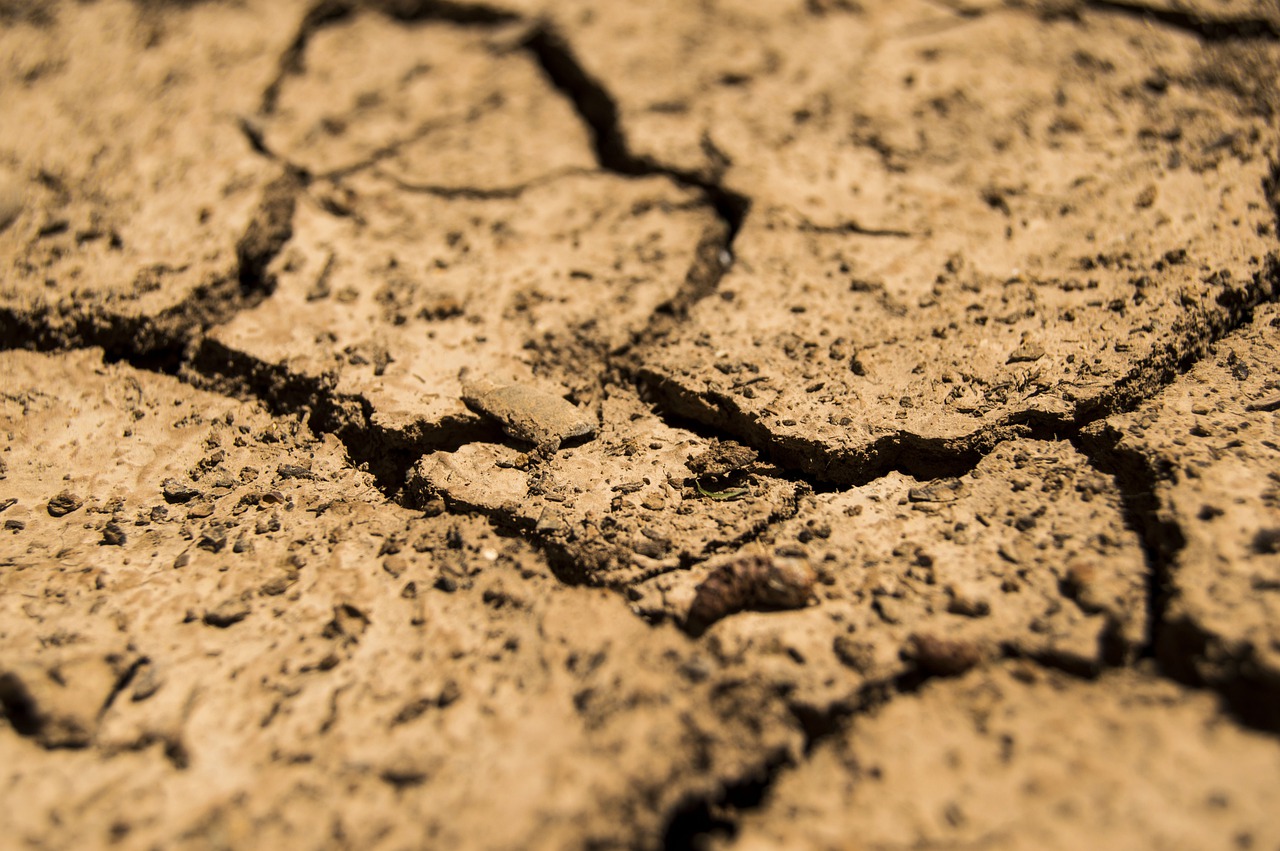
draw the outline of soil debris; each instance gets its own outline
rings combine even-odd
[[[484,377],[470,377],[464,373],[460,378],[463,400],[467,406],[499,423],[506,434],[519,440],[534,444],[539,450],[556,451],[565,441],[592,436],[597,428],[593,418],[563,397],[523,383],[497,384]]]
[[[84,505],[84,499],[68,491],[63,491],[48,501],[46,508],[48,513],[52,517],[59,518],[76,511]]]

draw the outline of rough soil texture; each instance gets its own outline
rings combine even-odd
[[[362,0],[0,0],[0,791],[0,846],[20,848],[1280,848],[1280,784],[1280,6],[1268,0],[816,0],[669,2]]]

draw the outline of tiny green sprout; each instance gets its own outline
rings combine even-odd
[[[732,488],[721,491],[709,491],[705,489],[697,479],[694,479],[694,485],[699,494],[704,497],[719,501],[726,501],[738,499],[747,496],[749,492],[747,488]]]

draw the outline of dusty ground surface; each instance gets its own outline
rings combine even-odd
[[[1280,161],[1280,6],[1270,0],[709,0],[700,3],[360,0],[0,2],[0,846],[18,848],[1280,848]]]

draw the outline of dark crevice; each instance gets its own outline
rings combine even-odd
[[[1074,439],[1073,444],[1090,462],[1093,467],[1111,478],[1115,483],[1121,500],[1126,526],[1137,535],[1141,544],[1147,569],[1147,625],[1144,643],[1140,650],[1140,657],[1153,658],[1160,642],[1159,633],[1165,623],[1170,596],[1172,567],[1186,542],[1178,525],[1160,514],[1160,504],[1156,492],[1159,483],[1171,474],[1169,467],[1158,469],[1153,459],[1134,449],[1120,446],[1124,434],[1108,424],[1097,424]]]
[[[278,162],[283,162],[282,158],[270,148],[265,138],[265,134],[261,126],[252,119],[241,116],[238,120],[238,127],[252,150],[256,153],[271,160]]]
[[[275,290],[275,279],[268,274],[268,266],[293,236],[293,222],[298,199],[306,184],[305,175],[291,168],[285,168],[283,173],[264,188],[262,199],[245,232],[237,243],[238,276],[242,292],[246,295],[253,293],[268,295]]]
[[[1211,310],[1190,310],[1175,331],[1175,339],[1158,348],[1100,396],[1078,404],[1072,413],[1059,416],[1031,410],[1012,412],[1000,421],[956,438],[931,438],[904,431],[889,432],[860,447],[834,448],[821,439],[777,431],[741,405],[731,391],[707,389],[696,392],[632,355],[619,368],[665,416],[698,422],[717,431],[719,437],[730,437],[753,447],[780,467],[805,475],[816,488],[821,481],[843,487],[864,485],[895,469],[921,480],[961,476],[970,471],[1001,442],[1011,439],[1071,440],[1092,423],[1134,409],[1153,397],[1204,358],[1214,343],[1251,321],[1256,305],[1280,298],[1280,257],[1270,254],[1248,284],[1222,287]],[[1271,184],[1280,181],[1279,169],[1272,172]],[[1268,196],[1274,199],[1278,191],[1269,183]]]
[[[497,429],[468,417],[444,421],[421,433],[400,433],[378,428],[374,422],[372,405],[362,396],[338,393],[325,379],[293,373],[284,366],[265,363],[207,338],[201,342],[186,365],[184,377],[194,385],[239,398],[256,399],[276,416],[302,416],[314,434],[332,434],[344,444],[351,462],[372,474],[380,490],[391,499],[400,499],[408,469],[422,454],[441,450],[452,451],[469,442],[498,438]]]
[[[1249,648],[1224,648],[1220,640],[1186,617],[1170,615],[1171,602],[1175,599],[1174,575],[1187,542],[1179,525],[1162,511],[1158,490],[1162,482],[1170,481],[1177,474],[1174,464],[1123,443],[1124,434],[1107,424],[1099,424],[1086,430],[1073,442],[1097,470],[1113,478],[1119,491],[1127,525],[1140,537],[1147,567],[1148,589],[1148,625],[1141,657],[1154,659],[1161,674],[1190,687],[1212,689],[1220,695],[1227,710],[1242,724],[1271,733],[1280,732],[1280,678],[1256,663]]]
[[[2,349],[24,349],[42,352],[54,352],[96,347],[103,349],[105,360],[112,363],[124,361],[148,371],[175,374],[181,365],[187,337],[181,328],[175,328],[162,316],[155,319],[97,315],[86,311],[68,315],[43,306],[30,311],[21,311],[9,306],[0,306],[0,338],[3,342]]]
[[[640,367],[633,376],[645,397],[657,403],[660,414],[674,422],[695,421],[715,430],[716,437],[736,439],[750,446],[778,466],[800,476],[817,491],[864,485],[896,470],[919,480],[959,477],[968,473],[1001,442],[1017,438],[1050,440],[1073,436],[1078,427],[1070,421],[1025,413],[1013,414],[1002,423],[988,426],[957,439],[928,438],[902,431],[889,433],[864,446],[834,452],[823,440],[791,434],[778,435],[743,409],[727,394],[708,390],[698,395],[678,386],[648,368]]]
[[[737,822],[742,812],[757,809],[764,803],[767,794],[789,763],[785,757],[775,756],[760,767],[754,775],[719,787],[714,793],[693,797],[677,807],[669,817],[661,833],[661,848],[665,851],[700,851],[707,848],[713,840],[729,840],[737,835]]]
[[[619,175],[632,177],[665,176],[682,186],[701,190],[723,224],[722,240],[716,252],[718,272],[700,284],[698,291],[689,293],[686,301],[694,301],[715,290],[719,277],[728,266],[722,254],[731,257],[733,243],[751,207],[751,199],[723,186],[719,175],[684,170],[662,164],[633,152],[623,132],[617,103],[601,83],[588,73],[567,41],[548,21],[542,21],[531,31],[522,44],[534,57],[550,81],[572,104],[589,132],[596,158],[602,169]]]
[[[211,281],[196,285],[185,299],[153,316],[104,312],[92,306],[65,308],[42,304],[26,310],[0,305],[0,348],[21,348],[49,352],[100,346],[108,363],[125,362],[139,369],[171,375],[179,374],[193,342],[209,329],[225,323],[240,312],[257,305],[275,289],[267,268],[290,238],[297,197],[303,186],[302,177],[288,169],[264,188],[262,200],[236,244],[237,267]]]
[[[98,713],[99,720],[107,713],[119,695],[130,685],[137,673],[149,661],[145,656],[136,659],[125,669],[121,672],[104,702]]]
[[[1268,18],[1241,16],[1220,17],[1187,10],[1151,6],[1143,3],[1126,0],[1083,0],[1087,8],[1118,13],[1155,21],[1198,37],[1204,41],[1215,42],[1251,39],[1280,40],[1280,24]]]
[[[879,237],[908,238],[919,237],[917,233],[901,229],[868,226],[853,220],[847,220],[834,225],[821,225],[806,221],[801,223],[797,229],[803,232],[833,235],[857,235]]]
[[[302,73],[305,67],[304,58],[309,41],[317,31],[347,18],[356,8],[355,0],[319,0],[306,13],[294,38],[279,59],[277,74],[264,91],[260,102],[259,113],[266,116],[275,113],[281,89],[288,78]]]
[[[521,17],[516,13],[482,3],[460,2],[453,0],[366,0],[371,7],[397,20],[406,22],[425,21],[441,21],[469,25],[500,25],[520,21]]]
[[[43,722],[34,698],[18,676],[7,674],[0,675],[0,711],[16,733],[24,737],[32,738],[38,736],[43,726]]]
[[[689,800],[672,813],[662,834],[664,851],[697,851],[733,840],[740,833],[740,823],[746,814],[763,809],[776,783],[791,770],[798,768],[823,744],[845,733],[856,719],[876,712],[896,698],[917,693],[932,681],[951,678],[957,674],[937,674],[913,667],[893,677],[867,682],[847,699],[825,706],[814,706],[787,700],[787,708],[805,736],[800,762],[779,755],[768,760],[755,775],[723,786],[711,793]]]

